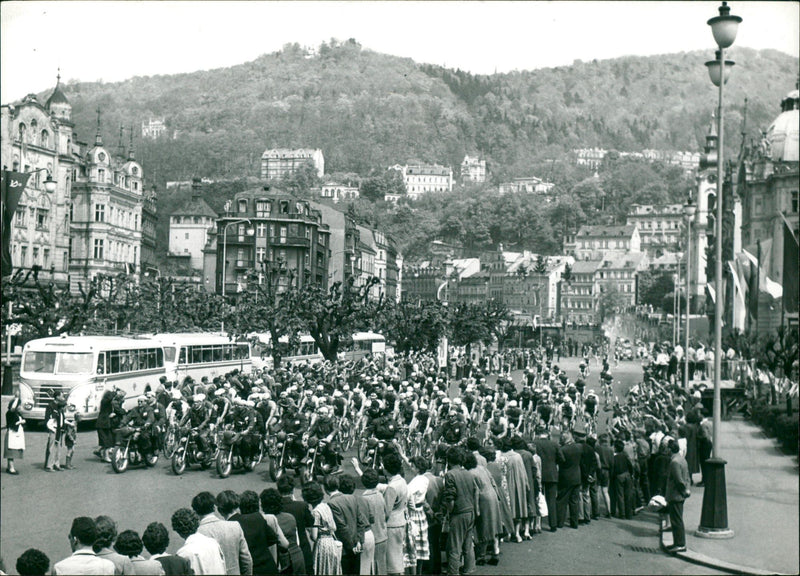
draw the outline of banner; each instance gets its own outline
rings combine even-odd
[[[2,257],[1,268],[3,277],[11,275],[13,266],[10,253],[11,243],[11,227],[19,201],[31,174],[17,172],[13,171],[3,170],[0,185],[2,208]]]
[[[798,240],[793,233],[784,216],[783,222],[783,299],[784,311],[788,313],[797,313],[800,296],[800,274],[798,270],[799,264],[799,259]]]

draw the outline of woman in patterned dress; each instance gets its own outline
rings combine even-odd
[[[426,497],[429,481],[428,477],[423,475],[429,470],[429,461],[422,457],[414,457],[411,462],[417,474],[408,484],[408,518],[412,534],[416,560],[415,573],[422,574],[422,564],[430,559],[430,552],[428,536],[428,522],[425,507],[427,506]]]
[[[310,506],[314,522],[313,526],[307,530],[309,540],[312,545],[313,568],[312,575],[342,575],[341,562],[341,544],[335,538],[336,524],[331,510],[327,503],[323,501],[323,491],[319,483],[313,482],[303,487],[302,492],[304,501]]]
[[[499,561],[499,536],[503,531],[501,519],[500,507],[494,480],[486,467],[478,465],[475,455],[471,453],[466,455],[463,467],[470,472],[476,479],[479,488],[478,507],[480,513],[475,522],[476,560],[477,565],[487,564],[486,555],[491,554],[487,562],[491,565],[497,565]],[[487,550],[490,545],[492,546],[491,553]]]
[[[490,447],[480,449],[480,453],[487,459],[487,469],[490,473],[494,481],[500,507],[500,514],[503,530],[503,534],[508,535],[513,534],[514,528],[514,524],[510,506],[510,496],[508,491],[507,470],[507,461],[501,453]]]

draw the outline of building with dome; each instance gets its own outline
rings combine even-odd
[[[742,200],[742,243],[745,250],[754,256],[758,251],[758,244],[760,240],[761,266],[769,279],[784,285],[784,220],[797,238],[800,234],[800,227],[798,210],[800,183],[799,131],[800,127],[800,103],[799,92],[795,88],[781,102],[780,113],[762,135],[761,142],[747,147],[738,175],[738,193]],[[759,332],[770,331],[781,323],[781,306],[759,306],[758,311],[759,322],[758,327]]]
[[[70,262],[69,252],[71,228],[70,217],[71,195],[77,169],[81,162],[81,148],[75,137],[70,105],[60,86],[60,76],[55,89],[43,105],[34,94],[29,94],[18,103],[0,106],[0,153],[3,169],[32,173],[22,194],[11,224],[10,249],[14,269],[29,269],[35,265],[41,267],[40,280],[67,284]],[[56,181],[55,191],[48,192],[44,185],[48,177]]]
[[[154,192],[145,193],[143,168],[136,160],[132,137],[127,152],[122,148],[115,154],[103,145],[98,110],[98,129],[93,147],[78,141],[71,118],[72,108],[61,86],[59,76],[54,90],[43,106],[34,95],[28,95],[21,102],[2,106],[2,142],[1,149],[3,168],[32,173],[13,219],[11,237],[11,256],[15,268],[30,269],[34,264],[42,267],[41,279],[67,283],[75,292],[98,274],[128,273],[137,278],[141,270],[143,234],[143,205],[151,204],[146,221],[155,219]],[[47,192],[44,186],[48,174],[57,182],[55,192]],[[155,225],[144,224],[154,232],[145,243],[153,249]]]

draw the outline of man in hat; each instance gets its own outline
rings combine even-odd
[[[589,524],[591,519],[597,519],[597,514],[593,513],[598,509],[597,482],[597,474],[599,466],[599,458],[594,448],[587,443],[587,437],[585,429],[582,424],[577,424],[573,430],[573,434],[577,444],[582,450],[580,463],[581,473],[581,503],[579,524]]]

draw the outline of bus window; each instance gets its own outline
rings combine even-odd
[[[178,364],[187,364],[187,349],[184,345],[184,347],[181,347],[180,352]]]
[[[236,359],[249,359],[249,350],[247,345],[241,343],[236,345],[237,356]]]
[[[165,346],[163,353],[165,361],[170,362],[175,362],[176,348],[172,346]]]
[[[205,363],[212,362],[213,360],[213,352],[211,347],[209,346],[205,346],[203,347],[202,348],[202,361]]]
[[[221,345],[216,345],[212,347],[212,357],[214,362],[219,362],[223,360],[223,349]]]
[[[191,346],[190,349],[191,355],[190,353],[191,358],[190,362],[194,364],[201,363],[202,361],[202,348],[199,346]]]
[[[23,364],[23,370],[29,372],[48,374],[54,374],[56,352],[30,351],[25,354],[25,358]]]
[[[157,348],[155,349],[156,355],[156,367],[159,368],[163,367],[164,365],[165,360],[164,356],[164,352],[161,348]]]
[[[59,374],[88,374],[92,372],[93,353],[89,352],[85,353],[75,353],[59,352],[58,371]]]
[[[105,366],[105,351],[98,354],[97,366],[96,371],[97,374],[101,375],[106,373]]]

